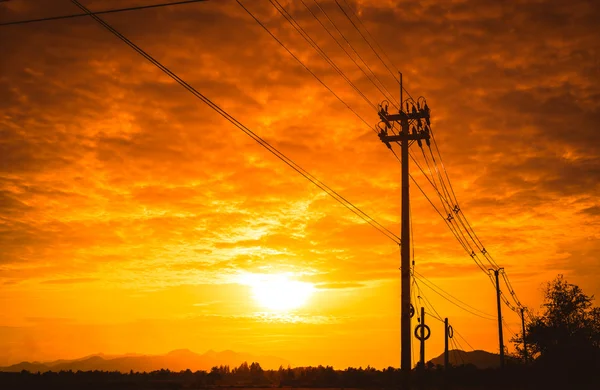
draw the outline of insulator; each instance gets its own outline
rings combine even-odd
[[[426,120],[427,125],[430,125],[430,118],[428,117],[425,118]]]
[[[408,113],[409,109],[409,105],[407,101],[406,103],[406,110]]]
[[[427,124],[425,127],[425,133],[428,134],[429,134],[430,130],[430,128]]]
[[[417,139],[418,146],[422,148],[422,143],[421,139]]]
[[[417,110],[416,112],[416,108],[413,104],[412,109],[412,113],[415,114],[416,114]]]
[[[416,130],[414,126],[411,126],[411,133],[415,134],[416,132]]]
[[[420,112],[421,109],[420,104],[421,103],[417,102],[417,108]]]
[[[426,144],[429,148],[430,144],[430,139],[428,138],[426,138]]]
[[[429,111],[429,108],[426,102],[424,106],[425,111]]]

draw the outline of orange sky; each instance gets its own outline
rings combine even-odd
[[[78,357],[93,353],[162,353],[182,347],[198,351],[230,349],[287,358],[293,365],[384,366],[399,364],[399,252],[397,246],[282,163],[90,19],[82,18],[0,28],[0,366],[22,361]],[[599,243],[600,113],[600,6],[591,2],[562,0],[497,2],[495,1],[349,2],[401,71],[410,94],[427,96],[437,141],[461,206],[489,252],[506,269],[522,303],[537,310],[542,300],[541,284],[561,273],[592,295],[600,293]],[[273,145],[392,230],[399,233],[399,165],[374,134],[290,56],[233,1],[228,0],[103,16],[108,22]],[[416,270],[457,297],[487,313],[495,314],[495,293],[486,276],[473,263],[417,188],[411,187]],[[246,1],[247,7],[344,100],[374,126],[378,115],[311,49],[267,1]],[[291,279],[312,283],[316,289],[306,305],[291,312],[266,314],[239,275],[289,273]],[[498,351],[496,323],[467,314],[424,287],[422,292],[475,348]],[[375,104],[383,98],[299,2],[284,1],[285,7]],[[80,12],[68,2],[12,1],[0,4],[0,22]],[[398,86],[332,1],[323,1],[326,10],[384,83],[397,95]],[[427,347],[428,359],[443,352],[443,327],[431,319],[432,335]],[[149,1],[84,1],[93,10],[153,3]],[[519,331],[519,317],[503,308],[510,330]],[[431,198],[436,193],[413,165],[412,172]]]

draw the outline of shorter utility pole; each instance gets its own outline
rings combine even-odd
[[[414,335],[420,342],[420,360],[419,365],[420,369],[425,369],[425,342],[431,335],[431,331],[429,327],[425,323],[425,311],[424,307],[421,307],[421,312],[419,320],[419,324],[415,328]]]
[[[499,343],[500,353],[499,351],[500,359],[500,368],[503,369],[504,367],[504,355],[503,332],[502,322],[501,305],[501,293],[499,281],[499,271],[504,269],[502,267],[497,269],[489,269],[494,272],[495,276],[496,291],[497,299],[498,322],[499,336]]]
[[[448,318],[444,318],[445,332],[445,339],[444,360],[444,369],[448,371],[449,365],[449,351],[448,347],[449,343],[449,331]]]
[[[523,348],[524,354],[525,364],[528,364],[528,355],[526,339],[526,332],[524,314],[524,307],[519,308],[521,312],[522,328],[522,332]]]
[[[421,312],[420,325],[422,325],[421,329],[422,329],[421,333],[420,342],[420,362],[422,367],[420,368],[424,369],[425,367],[425,339],[424,335],[425,329],[425,308],[421,306]]]

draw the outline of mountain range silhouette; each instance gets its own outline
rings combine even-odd
[[[263,369],[278,369],[281,365],[285,368],[292,365],[287,359],[271,356],[259,356],[246,353],[240,353],[229,350],[218,352],[210,350],[203,354],[199,354],[186,349],[178,349],[163,355],[145,355],[141,354],[107,355],[101,353],[70,360],[63,359],[49,362],[24,362],[4,367],[0,367],[0,371],[9,372],[19,372],[25,370],[30,372],[65,371],[91,371],[98,370],[102,371],[139,372],[149,372],[162,369],[168,369],[172,371],[182,371],[188,369],[193,371],[202,370],[208,371],[215,366],[227,365],[231,367],[237,367],[244,362],[258,362]],[[449,350],[449,361],[452,365],[471,364],[480,369],[495,368],[499,367],[499,355],[481,350],[468,351],[456,350]],[[444,365],[444,353],[430,360],[435,365]]]
[[[258,356],[246,353],[239,353],[229,350],[218,352],[210,350],[203,354],[198,354],[186,349],[172,351],[163,355],[144,355],[140,354],[112,355],[97,354],[71,360],[59,360],[48,362],[23,362],[5,367],[0,367],[0,371],[11,372],[18,372],[25,370],[30,372],[65,371],[91,371],[95,370],[129,372],[129,371],[146,372],[163,369],[168,369],[172,371],[180,371],[188,369],[193,371],[202,370],[210,370],[213,366],[228,365],[235,368],[244,362],[258,362],[263,369],[277,369],[281,366],[286,367],[291,364],[287,360],[272,356]]]
[[[498,368],[500,364],[499,354],[489,352],[482,350],[465,351],[456,349],[457,350],[449,350],[449,363],[455,366],[458,366],[464,364],[472,364],[479,369]],[[434,365],[444,365],[444,355],[443,353],[437,357],[430,360]]]

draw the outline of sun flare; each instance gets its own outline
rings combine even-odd
[[[268,310],[281,311],[287,311],[299,308],[305,304],[316,289],[312,283],[291,280],[287,274],[272,274],[268,275],[262,274],[247,274],[242,277],[242,283],[251,287],[252,297],[259,305]]]

